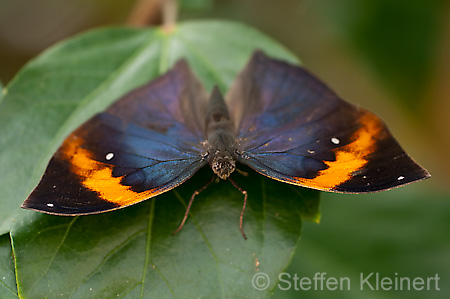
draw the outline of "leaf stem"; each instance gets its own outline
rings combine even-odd
[[[158,25],[162,23],[164,31],[169,32],[174,28],[176,22],[178,10],[178,5],[177,0],[137,0],[130,14],[126,23],[131,26],[142,27],[150,25]]]
[[[171,32],[175,26],[178,12],[178,5],[177,0],[162,0],[163,2],[162,10],[163,24],[163,30],[167,32]]]
[[[137,0],[130,13],[126,23],[131,26],[140,27],[144,27],[150,25],[157,25],[161,23],[161,18],[162,6],[165,0]]]

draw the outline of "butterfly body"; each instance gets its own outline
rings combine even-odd
[[[213,90],[208,106],[206,119],[207,119],[206,125],[208,150],[207,154],[209,164],[216,175],[222,179],[227,179],[236,167],[236,138],[234,132],[234,127],[231,119],[229,115],[228,109],[219,90],[216,86]]]
[[[255,52],[247,65],[236,79],[224,99],[216,87],[210,96],[184,60],[180,61],[166,74],[124,96],[104,112],[96,115],[69,135],[52,158],[40,182],[23,204],[24,208],[57,215],[76,215],[93,214],[113,210],[134,204],[173,189],[191,177],[201,168],[208,164],[220,179],[227,179],[236,168],[236,163],[241,163],[270,178],[291,184],[329,192],[360,193],[382,191],[427,178],[430,174],[407,155],[380,119],[368,111],[342,100],[324,84],[303,68],[270,58],[261,52]]]

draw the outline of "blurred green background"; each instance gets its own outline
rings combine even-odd
[[[259,29],[279,41],[300,57],[304,65],[330,85],[339,95],[376,113],[386,121],[393,133],[410,155],[431,172],[432,179],[396,190],[370,195],[346,195],[324,194],[321,205],[322,213],[321,225],[306,223],[297,254],[287,272],[293,275],[313,277],[316,272],[327,272],[327,276],[349,277],[354,284],[350,291],[276,291],[274,298],[293,298],[303,296],[309,298],[326,298],[330,296],[342,298],[407,298],[450,298],[450,174],[450,8],[450,2],[446,0],[340,0],[182,0],[179,19],[205,18],[212,19],[217,18],[241,21]],[[135,3],[128,0],[0,0],[0,81],[5,85],[26,62],[57,41],[94,27],[125,24]],[[377,272],[385,276],[427,277],[439,274],[441,291],[360,291],[358,283],[360,272]]]

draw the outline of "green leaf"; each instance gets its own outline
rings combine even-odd
[[[18,298],[17,293],[16,282],[15,277],[13,256],[12,253],[10,239],[8,235],[0,236],[0,298],[5,299],[14,298]]]
[[[192,193],[206,182],[211,176],[210,169],[205,169],[188,182],[175,190],[139,205],[107,214],[70,218],[35,214],[27,219],[23,225],[13,231],[19,292],[25,298],[55,297],[59,296],[76,298],[99,297],[109,298],[116,297],[135,298],[144,295],[151,298],[161,298],[173,296],[186,298],[201,297],[235,297],[239,296],[260,297],[265,294],[254,289],[251,282],[252,276],[259,272],[269,273],[273,278],[287,266],[297,244],[301,228],[301,212],[303,207],[293,186],[283,189],[284,184],[264,178],[253,172],[247,177],[238,178],[239,184],[247,189],[249,195],[244,225],[248,240],[244,240],[239,231],[239,215],[242,205],[242,194],[232,187],[229,182],[220,182],[207,189],[196,198],[190,217],[185,226],[177,235],[171,236],[182,218],[187,201]],[[301,196],[317,199],[317,192],[300,188]],[[280,201],[279,190],[287,193]],[[77,269],[70,272],[64,269]],[[274,280],[269,289],[274,287]]]
[[[0,135],[0,161],[2,168],[10,171],[0,173],[0,229],[3,234],[12,228],[11,233],[16,264],[19,295],[24,298],[59,297],[118,297],[132,298],[143,296],[214,297],[267,296],[275,285],[275,280],[262,292],[253,288],[251,280],[254,273],[263,272],[273,276],[287,267],[299,240],[302,218],[318,221],[318,192],[283,184],[263,177],[248,169],[249,177],[234,173],[234,178],[242,188],[248,191],[248,204],[244,219],[244,229],[249,239],[245,241],[239,231],[239,217],[244,196],[227,182],[214,184],[197,196],[186,225],[175,237],[170,235],[180,223],[190,196],[210,179],[212,172],[207,166],[187,182],[173,191],[132,207],[100,215],[77,217],[57,217],[29,211],[19,211],[18,207],[37,183],[49,159],[67,134],[95,113],[101,111],[126,92],[165,72],[180,56],[185,58],[208,89],[217,84],[225,92],[255,49],[261,49],[270,55],[292,62],[298,62],[295,57],[271,39],[248,27],[233,22],[186,22],[179,25],[174,32],[166,33],[159,29],[141,29],[115,28],[92,31],[54,46],[25,67],[8,86],[8,92],[0,106],[0,127],[5,128]]]

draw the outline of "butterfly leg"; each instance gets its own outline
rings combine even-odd
[[[210,181],[209,181],[201,188],[195,191],[194,192],[191,197],[189,202],[185,213],[181,223],[177,229],[171,234],[174,235],[180,231],[184,225],[187,219],[191,206],[196,195],[197,195],[208,187],[216,178],[216,177],[217,176],[213,175]]]
[[[243,217],[246,206],[247,200],[247,191],[238,186],[236,182],[235,182],[229,177],[228,179],[236,189],[238,189],[244,196],[244,200],[240,216],[240,223],[239,225],[241,233],[245,240],[247,238],[243,230]]]

